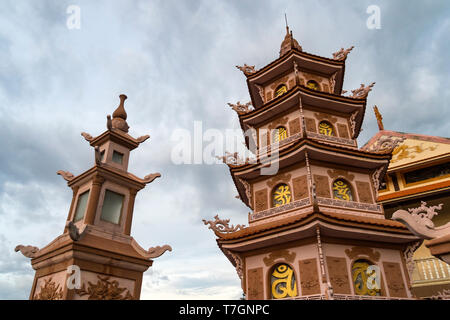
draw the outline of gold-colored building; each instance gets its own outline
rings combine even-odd
[[[394,151],[386,176],[380,187],[378,201],[384,207],[386,218],[390,218],[395,211],[401,209],[415,208],[420,206],[422,201],[426,202],[428,206],[436,206],[443,203],[443,210],[432,219],[436,228],[450,222],[450,138],[404,133],[384,130],[379,114],[376,109],[380,130],[364,147],[368,148],[375,143],[387,139],[394,139],[402,141]],[[431,297],[446,289],[450,289],[450,266],[444,262],[431,255],[430,250],[426,247],[427,239],[416,251],[413,257],[415,266],[412,276],[412,292],[418,297]]]

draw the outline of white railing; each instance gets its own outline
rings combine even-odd
[[[442,281],[450,281],[450,266],[439,259],[432,257],[428,257],[430,258],[414,259],[415,269],[416,272],[413,273],[413,284],[418,284],[431,282]]]

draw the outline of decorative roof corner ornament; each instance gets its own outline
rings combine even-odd
[[[161,174],[159,173],[151,173],[153,174],[146,175],[143,180],[144,183],[147,184],[151,183],[152,182],[157,178],[160,178],[161,176]]]
[[[338,51],[334,53],[333,54],[333,59],[341,61],[346,60],[348,54],[353,50],[354,46],[349,47],[351,48],[346,49],[342,48]]]
[[[375,84],[375,81],[368,86],[363,85],[365,84],[361,84],[360,88],[351,91],[352,93],[352,94],[351,98],[358,99],[363,99],[367,98],[368,95],[372,88]]]
[[[140,144],[144,142],[151,137],[149,136],[151,135],[143,135],[145,136],[141,136],[136,139],[136,141]]]
[[[228,104],[238,115],[242,115],[250,112],[254,110],[254,108],[250,108],[251,105],[252,107],[252,103],[250,102],[249,102],[245,104],[241,104],[239,100],[237,103],[238,104],[234,104],[228,103]]]
[[[345,90],[342,90],[341,95],[343,95],[347,93],[349,91]]]
[[[157,258],[161,256],[167,251],[171,252],[172,251],[172,247],[169,245],[164,245],[162,246],[158,246],[149,248],[147,252],[148,254],[148,256],[147,257],[151,259]]]
[[[89,133],[83,132],[81,134],[84,138],[86,141],[90,142],[94,139]]]
[[[223,163],[228,165],[231,166],[241,165],[250,163],[250,159],[248,158],[244,160],[238,154],[238,152],[231,153],[226,151],[224,156],[215,156],[217,159],[222,161]]]
[[[95,146],[94,150],[95,152],[95,162],[97,166],[101,166],[102,162],[101,164],[102,157],[99,146]]]
[[[40,249],[37,247],[28,245],[28,246],[21,245],[17,245],[15,248],[15,252],[16,252],[20,251],[25,257],[30,258],[34,258]]]
[[[245,66],[240,66],[236,65],[236,68],[240,70],[244,73],[245,77],[246,75],[247,77],[256,72],[255,67],[256,66],[250,66],[246,64],[243,65]]]
[[[231,233],[235,232],[244,228],[244,226],[239,224],[235,226],[233,225],[230,226],[229,223],[230,219],[220,219],[218,215],[216,215],[214,221],[207,221],[203,218],[202,220],[205,226],[209,224],[209,229],[213,230],[216,233]]]
[[[120,104],[119,105],[113,113],[112,115],[112,119],[111,123],[112,129],[117,129],[122,131],[126,133],[128,132],[129,127],[126,121],[127,117],[127,114],[124,107],[124,102],[127,98],[127,96],[123,94],[119,95],[120,100]]]
[[[71,172],[67,171],[59,170],[58,172],[57,170],[57,175],[61,175],[63,178],[65,180],[69,182],[70,181],[74,178],[74,176]]]
[[[79,240],[84,236],[86,229],[86,225],[84,226],[83,231],[80,232],[80,231],[77,227],[72,221],[68,221],[66,224],[70,238],[74,241],[78,241]]]
[[[426,202],[421,201],[421,206],[417,208],[409,208],[408,211],[400,209],[394,212],[392,219],[400,222],[407,226],[409,230],[417,236],[423,239],[432,239],[447,234],[450,230],[450,223],[442,227],[436,228],[433,222],[432,223],[432,218],[438,214],[437,210],[441,210],[443,205],[442,203],[436,206],[432,206],[428,207]]]
[[[107,115],[107,122],[106,127],[107,125],[107,130],[112,131],[112,122],[111,115]]]

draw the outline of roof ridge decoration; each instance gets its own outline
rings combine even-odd
[[[233,233],[239,230],[241,230],[245,228],[245,226],[239,224],[235,226],[233,225],[229,226],[230,219],[220,219],[218,215],[218,214],[213,218],[216,220],[212,221],[208,221],[204,219],[202,219],[204,225],[208,225],[209,223],[209,229],[213,230],[216,233]]]
[[[373,109],[376,117],[379,130],[379,131],[383,131],[384,130],[384,126],[382,121],[383,119],[383,118],[376,105],[374,105]]]
[[[367,151],[377,153],[392,153],[394,150],[396,148],[406,139],[402,137],[395,137],[398,139],[394,139],[394,137],[388,137],[383,137],[380,139],[374,144],[369,147],[370,148],[364,147],[360,149],[363,151]]]
[[[250,66],[244,63],[244,64],[245,65],[241,66],[236,65],[236,68],[240,70],[244,73],[245,77],[246,75],[247,77],[256,72],[255,67],[256,66]]]
[[[334,60],[342,61],[346,60],[348,54],[353,50],[354,46],[349,47],[351,48],[346,49],[342,48],[338,51],[332,54]]]
[[[229,106],[239,115],[245,114],[250,112],[254,110],[253,106],[252,105],[252,102],[250,101],[245,104],[241,104],[239,100],[236,104],[228,103]],[[251,106],[253,107],[251,109],[250,106]]]

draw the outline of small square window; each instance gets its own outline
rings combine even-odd
[[[114,192],[109,190],[105,190],[105,195],[103,203],[102,211],[101,216],[101,220],[107,221],[115,224],[119,224],[120,219],[124,200],[124,195],[120,194]]]
[[[123,156],[124,156],[123,154],[118,152],[114,150],[113,153],[112,157],[112,161],[116,163],[121,164],[123,163]]]
[[[73,221],[76,222],[82,219],[84,216],[87,206],[87,204],[89,196],[89,190],[80,195],[78,198],[77,205]]]

